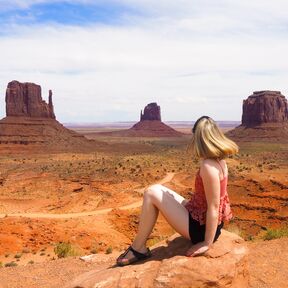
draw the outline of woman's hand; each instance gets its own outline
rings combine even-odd
[[[192,247],[186,252],[186,256],[191,257],[197,256],[202,254],[206,252],[209,248],[208,244],[204,242],[200,242],[194,245],[192,245]]]

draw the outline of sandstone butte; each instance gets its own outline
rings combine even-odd
[[[49,90],[49,100],[48,104],[42,99],[41,92],[41,86],[33,83],[21,83],[17,81],[13,81],[8,83],[5,100],[6,104],[6,116],[17,116],[21,117],[22,116],[38,118],[48,118],[55,119],[54,109],[52,99],[52,92],[53,91]]]
[[[0,120],[0,144],[3,151],[11,151],[15,152],[15,146],[23,146],[18,149],[22,151],[27,146],[37,149],[55,149],[60,150],[79,149],[81,150],[95,147],[96,141],[86,139],[85,137],[73,131],[66,128],[56,120],[52,98],[52,90],[49,91],[49,99],[47,104],[42,98],[41,91],[41,87],[33,83],[21,83],[17,81],[13,81],[8,83],[5,100],[6,104],[6,117]]]
[[[160,106],[154,102],[147,105],[144,109],[144,114],[141,109],[140,117],[140,121],[135,124],[129,129],[118,131],[104,132],[96,133],[99,135],[106,135],[124,137],[180,137],[184,135],[184,134],[178,131],[167,125],[161,121],[161,111]]]
[[[288,106],[287,99],[278,91],[272,91],[266,90],[264,91],[257,91],[250,95],[247,99],[243,100],[242,113],[242,121],[241,125],[232,130],[227,133],[228,136],[239,140],[250,141],[254,139],[257,140],[269,140],[273,141],[284,140],[288,140]]]

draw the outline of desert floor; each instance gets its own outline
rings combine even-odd
[[[92,130],[82,132],[88,137],[106,142],[105,149],[89,151],[85,153],[62,153],[44,151],[33,154],[33,150],[21,154],[21,148],[15,146],[16,153],[3,149],[0,155],[0,266],[23,266],[57,259],[54,249],[59,243],[71,243],[74,255],[85,255],[93,253],[109,253],[116,254],[127,247],[137,231],[143,193],[146,187],[154,183],[161,183],[189,199],[194,191],[194,181],[198,163],[186,150],[190,135],[178,138],[127,138],[99,136]],[[263,236],[271,229],[286,229],[288,216],[288,143],[243,142],[239,143],[240,149],[239,154],[227,160],[229,171],[228,191],[234,217],[224,228],[238,234],[248,241],[254,242],[263,241]],[[155,228],[148,242],[148,247],[166,238],[175,232],[160,214]]]

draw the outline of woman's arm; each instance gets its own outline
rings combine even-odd
[[[217,229],[219,208],[220,200],[220,187],[219,172],[215,165],[213,160],[204,160],[201,166],[200,173],[203,183],[207,202],[206,225],[205,236],[205,240],[192,246],[187,252],[187,256],[195,256],[203,253],[207,251],[213,242],[215,234]]]
[[[205,239],[206,244],[209,246],[213,243],[214,237],[217,229],[219,212],[220,198],[220,187],[219,170],[211,162],[207,160],[203,163],[202,168],[201,175],[204,187],[207,204],[206,222]]]

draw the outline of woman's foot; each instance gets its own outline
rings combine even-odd
[[[143,253],[135,250],[132,246],[129,246],[128,249],[117,258],[116,262],[118,266],[123,266],[131,264],[148,258],[152,256],[151,252],[149,248],[146,248],[147,251]]]

